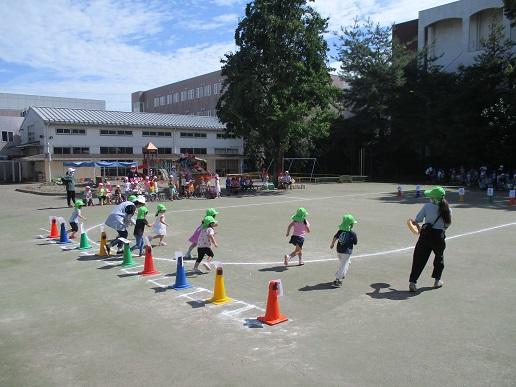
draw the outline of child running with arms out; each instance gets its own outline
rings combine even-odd
[[[144,230],[146,226],[151,227],[146,217],[149,211],[145,206],[143,206],[138,208],[137,213],[137,217],[134,228],[133,234],[135,238],[135,245],[131,247],[131,251],[137,248],[139,249],[139,254],[140,258],[143,254],[144,242]]]
[[[352,231],[353,225],[357,223],[354,217],[350,214],[343,215],[342,221],[337,232],[334,236],[329,249],[334,249],[335,242],[337,242],[337,255],[340,262],[335,281],[333,282],[333,286],[338,287],[342,287],[342,279],[344,279],[347,273],[351,259],[351,255],[353,250],[353,246],[357,244],[357,237],[356,233]]]
[[[154,238],[159,238],[159,246],[166,246],[166,244],[163,240],[167,233],[167,228],[168,224],[165,221],[165,217],[166,207],[162,204],[158,204],[157,209],[156,215],[156,219],[152,227],[153,236],[148,238],[150,243]]]
[[[203,218],[200,225],[195,229],[193,233],[188,240],[192,243],[191,244],[188,249],[187,253],[186,253],[184,258],[187,259],[192,259],[191,253],[193,249],[197,246],[197,242],[201,231],[202,230]],[[206,211],[205,216],[212,216],[214,219],[218,213],[215,208],[208,208]]]
[[[289,224],[287,229],[286,236],[288,237],[290,233],[291,229],[293,229],[292,235],[290,239],[289,243],[295,246],[295,248],[293,252],[284,256],[284,265],[287,266],[290,260],[297,255],[299,258],[299,266],[305,265],[302,258],[302,250],[306,233],[310,233],[310,223],[305,219],[309,212],[304,208],[299,208],[296,212],[296,214],[292,216],[293,221]]]
[[[81,208],[84,206],[84,202],[81,200],[76,200],[74,206],[71,217],[70,216],[69,222],[71,227],[70,234],[70,239],[74,239],[76,234],[77,231],[78,233],[78,223],[79,219],[86,220],[86,218],[82,216],[81,212]]]
[[[215,232],[214,229],[218,224],[218,223],[213,216],[206,216],[203,220],[200,233],[197,242],[197,247],[198,257],[194,265],[193,271],[199,273],[199,265],[202,263],[205,268],[209,271],[211,270],[210,263],[214,256],[214,254],[211,248],[212,246],[219,247],[214,237]],[[208,256],[206,262],[202,262],[204,257],[204,256]]]

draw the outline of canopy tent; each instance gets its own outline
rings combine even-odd
[[[85,167],[117,167],[128,168],[137,166],[137,162],[128,162],[112,161],[114,162],[102,161],[93,162],[91,161],[79,161],[77,162],[64,162],[62,166],[69,167],[78,167],[76,168]]]

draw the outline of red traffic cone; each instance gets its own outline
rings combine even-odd
[[[52,217],[51,220],[51,224],[50,233],[48,237],[49,238],[55,239],[60,237],[60,236],[57,225],[57,219],[54,217]]]
[[[268,325],[274,325],[289,320],[286,316],[282,315],[280,311],[278,299],[278,294],[280,289],[281,283],[279,280],[273,280],[269,282],[269,288],[267,304],[265,316],[260,316],[256,319]]]
[[[143,276],[161,274],[156,269],[154,265],[152,254],[152,248],[150,245],[146,245],[148,246],[145,246],[145,253],[144,270],[138,273],[140,275],[145,275]]]

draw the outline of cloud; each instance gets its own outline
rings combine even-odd
[[[0,60],[7,64],[28,67],[24,75],[19,75],[0,85],[5,91],[47,95],[51,94],[90,98],[107,99],[109,109],[130,110],[130,93],[138,90],[147,89],[219,69],[220,59],[225,53],[234,49],[234,44],[229,40],[168,50],[154,51],[152,41],[157,39],[167,45],[175,39],[171,33],[166,32],[166,28],[177,23],[178,14],[164,7],[162,1],[151,1],[144,3],[137,1],[99,0],[86,3],[78,3],[72,0],[55,0],[39,3],[37,7],[29,1],[12,2],[9,7],[5,7],[0,25],[0,34],[6,38],[0,40]],[[219,24],[229,19],[229,15],[221,15]]]
[[[402,22],[418,18],[418,11],[449,3],[451,0],[421,0],[417,1],[411,0],[314,0],[313,7],[320,12],[323,17],[330,17],[329,25],[329,29],[333,31],[339,30],[341,26],[346,26],[351,25],[355,16],[364,19],[370,17],[373,21],[378,22],[383,25]]]
[[[218,6],[224,7],[236,5],[242,3],[242,0],[213,0],[212,3]]]
[[[232,13],[230,14],[222,14],[214,17],[207,21],[202,20],[193,18],[189,19],[185,19],[182,25],[186,28],[192,30],[198,30],[207,31],[211,30],[222,29],[228,27],[234,28],[238,23],[239,14]]]

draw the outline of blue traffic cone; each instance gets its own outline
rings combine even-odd
[[[185,269],[183,265],[183,257],[181,256],[177,258],[177,262],[176,279],[175,284],[169,286],[169,288],[178,290],[181,289],[191,288],[192,287],[188,282],[186,276]]]
[[[61,223],[60,238],[58,243],[60,244],[64,244],[71,243],[71,242],[68,238],[66,227],[65,223]]]

